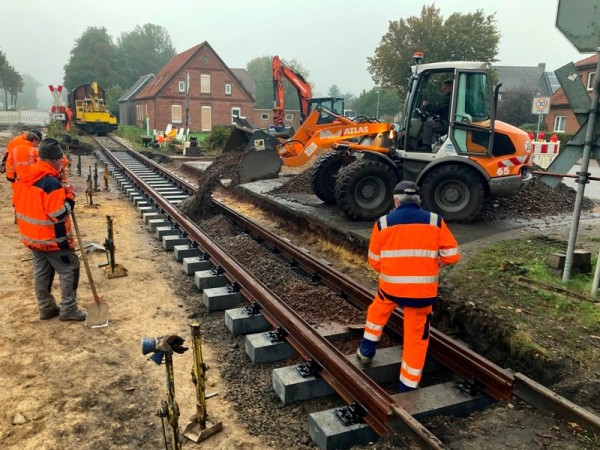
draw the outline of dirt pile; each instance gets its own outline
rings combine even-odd
[[[521,219],[532,219],[558,215],[572,212],[577,191],[561,182],[553,189],[535,177],[531,184],[516,196],[505,198],[496,197],[486,202],[480,215],[478,221],[483,222],[489,222],[498,220]],[[310,168],[299,174],[270,193],[275,195],[280,194],[301,193],[312,194],[310,178]],[[581,207],[585,210],[590,210],[595,206],[595,202],[585,197]]]
[[[194,195],[182,203],[179,207],[182,212],[194,221],[198,221],[211,216],[211,195],[213,191],[220,183],[220,179],[232,179],[232,185],[235,185],[235,174],[243,153],[243,147],[235,151],[224,152],[203,172],[199,175],[198,182],[198,189]]]

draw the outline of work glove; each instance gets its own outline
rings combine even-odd
[[[71,185],[65,185],[64,187],[65,193],[67,198],[74,201],[75,199],[75,191],[73,186]]]
[[[166,342],[171,348],[175,353],[182,354],[189,349],[189,348],[182,345],[184,343],[185,339],[179,336],[175,335],[171,335],[166,338]]]

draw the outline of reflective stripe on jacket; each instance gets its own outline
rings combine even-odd
[[[73,237],[71,231],[70,213],[75,203],[67,198],[64,188],[59,179],[59,173],[45,161],[38,161],[23,168],[22,175],[15,185],[14,196],[14,202],[17,220],[22,242],[27,247],[42,251],[55,251],[61,249],[73,248]]]
[[[369,247],[368,260],[370,265],[379,272],[379,295],[404,306],[420,307],[433,304],[438,301],[438,282],[439,264],[453,264],[461,260],[457,242],[441,217],[436,214],[424,210],[415,204],[404,204],[376,221],[373,228]]]

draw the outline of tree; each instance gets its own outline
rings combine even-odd
[[[0,50],[0,90],[3,90],[4,96],[4,104],[5,110],[9,110],[9,106],[16,108],[17,98],[18,93],[23,91],[24,82],[21,76],[8,62],[4,53]]]
[[[406,81],[411,74],[410,68],[414,51],[423,51],[427,62],[448,61],[476,61],[495,62],[500,36],[495,24],[495,15],[485,16],[482,10],[467,14],[453,13],[445,20],[440,14],[440,10],[433,4],[429,6],[423,6],[420,17],[415,16],[389,23],[388,33],[384,34],[374,56],[367,58],[369,65],[368,70],[376,84],[397,90],[402,99],[405,95]]]
[[[38,106],[39,100],[37,94],[37,89],[42,85],[31,76],[27,74],[23,74],[22,76],[24,84],[22,95],[20,97],[20,108],[26,109],[27,108],[34,108]]]
[[[273,108],[274,101],[273,84],[272,61],[272,56],[263,56],[253,59],[248,63],[246,68],[248,72],[252,77],[255,83],[255,90],[253,94],[255,101],[254,108],[263,109],[269,109]],[[299,110],[299,101],[296,89],[284,78],[284,86],[285,110]],[[301,64],[294,59],[289,61],[283,61],[285,65],[303,77],[306,82],[310,84],[308,80],[309,72],[301,66]]]
[[[108,108],[112,114],[119,118],[119,108],[118,99],[122,96],[125,91],[120,85],[114,85],[109,87],[106,91],[106,104]]]
[[[498,102],[496,115],[497,119],[506,122],[515,126],[520,126],[526,123],[537,123],[537,116],[531,113],[533,99],[535,94],[532,90],[524,88],[520,88],[508,91],[502,93],[502,98]]]
[[[123,87],[128,88],[141,76],[152,73],[157,73],[176,53],[175,49],[172,44],[169,34],[166,29],[158,25],[148,23],[142,26],[137,25],[131,33],[124,32],[117,40],[117,47],[118,59],[123,63],[119,65],[119,73],[115,80]]]
[[[97,81],[99,85],[105,89],[114,84],[118,76],[115,67],[123,64],[114,64],[117,59],[117,50],[105,28],[89,27],[76,42],[75,47],[71,50],[69,62],[64,66],[65,74],[63,83],[66,88],[71,91],[80,85],[87,84]]]
[[[246,69],[256,84],[253,94],[255,100],[254,107],[260,109],[269,109],[273,107],[272,60],[272,56],[264,56],[255,58],[248,63]]]
[[[339,98],[343,98],[342,92],[341,91],[338,87],[338,86],[334,84],[329,89],[327,93],[327,97]]]
[[[376,87],[368,91],[363,91],[353,103],[353,106],[356,111],[357,115],[361,115],[373,118],[377,118],[383,121],[393,121],[394,117],[400,112],[401,104],[399,97],[395,90],[391,89],[384,89]]]

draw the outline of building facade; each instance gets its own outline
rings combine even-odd
[[[173,57],[135,97],[136,124],[141,127],[145,127],[148,118],[150,129],[165,130],[169,123],[176,128],[187,128],[191,131],[210,132],[215,125],[231,125],[233,116],[252,116],[254,99],[249,91],[227,66],[207,42],[204,42]]]

